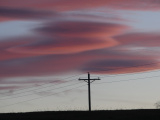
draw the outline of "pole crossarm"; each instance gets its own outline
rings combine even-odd
[[[100,80],[100,78],[95,79],[97,78],[93,79],[89,79],[90,83],[94,82],[96,80]],[[88,79],[80,79],[79,77],[80,82],[82,80],[88,83]]]
[[[100,78],[96,78],[94,79],[88,79],[91,80],[100,80]],[[79,80],[89,80],[87,79],[80,79],[79,77]]]
[[[79,77],[79,80],[82,80],[88,83],[88,97],[89,107],[89,111],[91,111],[91,95],[90,90],[91,92],[90,87],[90,83],[94,82],[96,80],[100,80],[99,76],[98,78],[90,79],[90,73],[88,71],[88,79],[80,79]]]

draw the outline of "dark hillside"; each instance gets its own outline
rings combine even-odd
[[[89,113],[88,111],[56,111],[50,112],[52,111],[46,112],[37,112],[19,113],[1,113],[0,116],[0,120],[160,120],[160,110],[154,109],[156,110],[152,109],[153,110],[116,110],[98,111],[93,111]]]

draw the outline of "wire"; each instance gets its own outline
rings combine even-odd
[[[124,76],[133,75],[142,74],[151,73],[160,72],[160,70],[157,71],[149,71],[145,72],[141,73],[143,72],[137,73],[129,73],[123,74],[111,75],[106,76],[102,75],[100,76],[104,76],[100,78],[111,77]],[[136,72],[137,72],[137,71],[136,70]]]
[[[15,96],[15,97],[11,97],[11,98],[2,98],[2,99],[0,99],[0,100],[13,99],[14,98],[24,97],[25,96],[33,95],[35,93],[27,94],[27,95]],[[50,90],[56,90],[56,89],[64,88],[70,86],[76,85],[78,83],[70,84],[70,85],[62,86],[63,87],[53,88],[53,89],[51,89],[44,91],[43,92],[50,91]],[[41,91],[42,92],[42,91]]]
[[[145,77],[133,79],[122,80],[116,81],[104,82],[99,83],[95,83],[93,84],[97,84],[110,83],[121,82],[125,81],[129,81],[142,79],[149,78],[160,77],[160,75],[156,76]]]
[[[42,89],[42,88],[46,88],[52,86],[58,85],[63,83],[58,83],[53,85],[49,85],[49,86],[44,86],[45,87],[37,88],[37,89],[32,89],[32,90],[22,91],[22,92],[13,95],[22,94],[23,93],[29,92],[34,90]],[[38,87],[49,83],[44,83],[44,84],[38,86],[35,86],[30,88]],[[76,75],[66,78],[65,79],[72,78],[72,77],[78,76],[78,75]],[[66,82],[73,81],[75,79],[69,80],[64,82],[65,84]],[[4,100],[4,99],[0,99],[0,100]],[[79,75],[82,75],[82,74],[79,74]],[[51,82],[49,82],[50,84]],[[7,96],[9,96],[8,94]],[[6,97],[5,95],[4,97]],[[83,73],[84,74],[84,73]],[[64,79],[63,79],[64,80]],[[23,89],[24,90],[24,89]]]
[[[156,64],[156,63],[149,63],[149,64],[144,64],[144,65],[136,65],[136,66],[130,66],[126,68],[129,68],[129,67],[145,66],[146,65]],[[28,91],[21,92],[16,94],[17,95],[18,94],[29,92],[35,90],[35,89],[32,90],[28,90]],[[101,70],[101,71],[111,71],[111,70],[121,69],[121,68],[116,68],[117,69]],[[82,75],[82,74],[75,75],[70,77],[64,78],[64,79],[72,78],[72,77],[75,77],[75,76]],[[44,83],[44,84],[38,86],[33,86],[33,87],[31,87],[31,88],[38,87],[49,83]],[[114,76],[125,76],[125,75],[114,75]],[[137,73],[137,74],[141,74],[141,73]],[[108,77],[112,77],[112,76],[108,76]],[[25,89],[28,89],[28,87],[26,88]],[[69,81],[72,81],[72,80],[69,80]],[[62,83],[59,83],[59,84],[62,84]],[[124,67],[123,69],[125,69]],[[85,74],[84,72],[83,74]],[[103,79],[104,77],[102,77]],[[50,84],[51,82],[49,82]],[[24,90],[23,88],[22,90]],[[5,95],[4,97],[6,97]],[[9,95],[6,95],[9,96]],[[100,71],[100,70],[99,70]],[[57,84],[56,84],[57,85]],[[30,88],[30,87],[29,88]],[[45,87],[44,87],[45,88]],[[38,88],[39,89],[39,88]],[[37,89],[36,89],[37,90]],[[0,100],[1,100],[1,99]]]
[[[96,83],[96,84],[102,84],[102,83],[113,83],[114,82],[130,81],[130,80],[144,79],[145,78],[159,77],[159,76],[143,77],[143,78],[137,78],[137,79],[127,79],[127,80],[121,80],[121,81],[102,82],[102,83]],[[59,88],[51,89],[51,90],[60,89],[60,88],[68,87],[69,86],[75,85],[75,84],[67,85],[67,86],[59,87]],[[30,94],[27,94],[28,95],[16,96],[11,98],[18,98],[19,97],[29,96],[29,95],[32,95],[33,93]],[[0,99],[0,100],[5,100],[10,98],[4,98],[4,99]],[[43,88],[50,87],[50,86],[45,86],[45,87],[43,87]],[[38,90],[39,88],[38,89],[34,89],[34,90]],[[30,91],[33,91],[33,90],[30,90]],[[105,77],[103,77],[104,79]],[[40,88],[41,90],[42,88]],[[105,76],[108,77],[108,76]],[[76,84],[78,84],[76,83]],[[71,81],[71,80],[70,80]],[[54,85],[55,86],[55,85]],[[48,91],[48,90],[47,90]],[[28,91],[27,92],[28,92]]]
[[[48,87],[56,86],[57,85],[62,83],[58,83],[53,85],[45,86],[44,87],[41,87],[36,89],[32,89],[27,91],[24,91],[17,94],[14,94],[14,95],[18,95],[23,93],[27,93],[27,92],[34,91],[34,90],[38,90],[43,88],[48,88]],[[6,98],[2,98],[2,99],[0,99],[0,100],[5,100]],[[73,81],[73,79],[69,81]],[[11,97],[11,98],[14,98],[14,97]],[[37,87],[37,86],[36,86]],[[30,95],[30,94],[29,95]],[[8,98],[7,99],[8,99]]]
[[[31,88],[36,87],[38,87],[49,83],[53,83],[52,82],[49,82],[42,84],[38,86],[31,86]],[[63,80],[77,76],[81,75],[83,74],[78,74],[70,77],[65,78],[61,79]],[[70,80],[68,81],[73,81],[71,80]],[[82,73],[84,74],[86,73]],[[68,82],[67,80],[66,82]],[[60,84],[61,84],[61,83],[60,82]],[[27,88],[28,90],[28,87]],[[29,88],[30,88],[30,87],[29,86]],[[23,90],[23,89],[22,88],[22,90]]]
[[[12,104],[1,106],[0,107],[1,108],[11,106],[17,104],[26,102],[31,101],[38,99],[42,99],[41,98],[50,96],[64,92],[78,88],[85,86],[86,85],[83,85],[73,88],[63,91],[52,94],[51,95],[43,96],[31,99],[19,102]]]

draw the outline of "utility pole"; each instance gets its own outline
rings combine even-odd
[[[91,79],[90,77],[90,73],[88,71],[88,79],[80,79],[79,77],[79,80],[82,80],[88,83],[88,99],[89,107],[89,111],[91,111],[91,93],[89,92],[91,92],[90,88],[90,84],[96,80],[100,80],[100,78]]]

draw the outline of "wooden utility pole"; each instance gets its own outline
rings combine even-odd
[[[100,80],[100,78],[95,79],[91,79],[90,77],[90,73],[88,71],[88,79],[80,79],[79,77],[79,80],[82,80],[88,83],[88,99],[89,107],[89,111],[91,111],[91,94],[90,91],[91,93],[90,87],[90,83],[94,82],[96,80]]]

